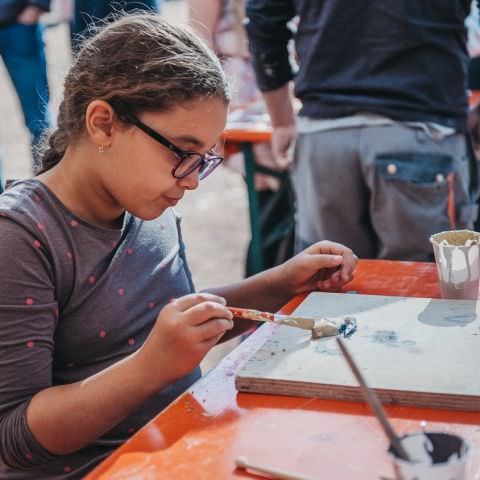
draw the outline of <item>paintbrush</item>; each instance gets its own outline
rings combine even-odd
[[[266,476],[266,478],[282,480],[316,480],[310,476],[306,476],[297,472],[292,471],[266,465],[252,464],[244,457],[237,457],[235,461],[237,468],[245,469],[254,473],[262,476]]]
[[[397,453],[398,456],[406,461],[410,461],[410,457],[402,445],[400,439],[396,434],[386,414],[376,393],[367,384],[363,376],[357,366],[343,341],[339,337],[336,340],[348,364],[361,387],[365,399],[376,416],[379,421],[393,448]]]
[[[356,329],[356,320],[352,317],[346,317],[340,322],[327,318],[317,319],[306,317],[291,316],[271,313],[250,309],[231,307],[227,307],[235,317],[256,321],[266,321],[303,329],[310,331],[313,339],[341,334],[344,336],[350,336]]]

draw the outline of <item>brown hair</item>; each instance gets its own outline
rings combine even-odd
[[[229,88],[218,59],[202,40],[186,28],[172,25],[154,14],[142,13],[126,15],[100,28],[96,34],[82,45],[65,79],[63,99],[60,105],[57,120],[57,128],[49,137],[37,168],[38,174],[47,171],[61,160],[69,144],[84,135],[86,108],[92,100],[99,99],[109,102],[115,109],[137,115],[144,111],[167,111],[176,104],[211,97],[222,98],[227,104],[230,100]]]

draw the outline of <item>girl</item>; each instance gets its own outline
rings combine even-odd
[[[350,279],[356,260],[350,249],[329,242],[318,243],[284,264],[234,285],[206,293],[194,293],[178,223],[172,207],[223,161],[213,148],[224,127],[229,97],[227,85],[216,57],[189,31],[173,26],[150,14],[128,16],[106,27],[83,46],[65,81],[65,90],[58,117],[58,129],[51,135],[39,175],[16,183],[0,197],[0,332],[0,478],[5,479],[44,479],[79,478],[199,378],[199,362],[214,344],[249,329],[248,321],[234,321],[225,304],[275,310],[295,294],[317,288],[338,288]],[[320,280],[334,267],[340,267],[328,280]]]

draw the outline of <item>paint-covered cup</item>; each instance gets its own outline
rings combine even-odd
[[[422,432],[403,436],[400,440],[411,460],[406,461],[398,457],[391,446],[388,452],[392,455],[396,480],[467,480],[466,471],[469,448],[463,439],[457,435],[437,432]]]
[[[433,246],[439,279],[441,294],[443,298],[452,299],[478,299],[480,275],[480,233],[469,230],[453,230],[438,233],[431,236],[430,241]]]

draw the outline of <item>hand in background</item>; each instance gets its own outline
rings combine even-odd
[[[233,317],[230,311],[225,307],[226,303],[222,297],[206,293],[199,293],[187,295],[171,301],[160,311],[155,324],[149,336],[140,350],[139,355],[142,359],[142,370],[146,371],[154,383],[156,375],[166,384],[188,374],[197,367],[207,352],[217,343],[227,330],[233,329]]]
[[[273,128],[272,135],[272,141],[271,139],[273,153],[275,161],[279,169],[284,170],[290,167],[293,162],[296,134],[296,129],[294,124],[286,126],[278,126]]]
[[[32,25],[37,24],[40,16],[44,13],[42,9],[36,6],[28,6],[24,8],[17,18],[17,23],[27,25]]]
[[[358,259],[351,249],[335,242],[325,241],[321,241],[312,245],[297,255],[280,266],[281,283],[291,289],[292,294],[297,294],[315,290],[322,290],[337,291],[345,284],[352,280],[353,276],[353,272],[357,263]]]

